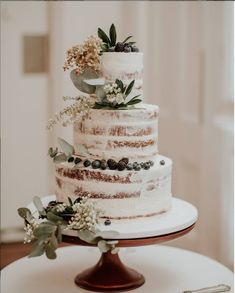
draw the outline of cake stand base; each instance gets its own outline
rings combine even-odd
[[[118,255],[119,254],[111,254],[111,252],[107,252],[102,254],[100,259],[97,264],[93,267],[88,269],[77,275],[75,279],[75,283],[80,287],[87,290],[98,292],[117,292],[128,291],[139,287],[144,284],[145,280],[143,276],[134,270],[127,267],[122,263]]]

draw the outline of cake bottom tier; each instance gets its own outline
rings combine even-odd
[[[139,171],[132,170],[130,171],[126,170],[122,171],[114,170],[104,170],[80,167],[67,162],[65,163],[56,164],[55,170],[56,182],[56,195],[58,201],[68,202],[68,197],[75,199],[78,197],[87,197],[94,201],[97,207],[103,211],[103,217],[113,219],[134,219],[140,217],[147,217],[156,215],[164,212],[170,209],[171,205],[171,181],[172,161],[168,158],[158,155],[155,160],[154,166],[147,170],[142,169]]]

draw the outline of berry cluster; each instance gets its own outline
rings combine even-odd
[[[123,158],[117,162],[115,160],[111,159],[105,160],[101,160],[97,159],[92,161],[88,159],[84,160],[83,163],[82,161],[79,157],[73,158],[75,157],[69,157],[67,162],[74,162],[77,166],[81,161],[83,164],[84,167],[88,167],[90,166],[94,169],[100,169],[105,170],[108,168],[111,170],[117,170],[122,171],[126,169],[128,170],[132,170],[139,171],[142,169],[147,170],[154,165],[154,162],[150,160],[150,161],[138,163],[139,162],[129,163],[129,158]]]
[[[128,53],[133,52],[139,52],[139,49],[133,44],[131,42],[129,43],[118,42],[115,46],[109,48],[109,52],[124,52]]]

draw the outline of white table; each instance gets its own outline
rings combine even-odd
[[[228,284],[233,288],[233,273],[223,265],[209,258],[193,252],[166,246],[155,245],[146,247],[130,248],[124,248],[118,253],[125,264],[135,269],[146,277],[146,283],[141,287],[129,292],[144,293],[181,293],[185,290],[194,289],[211,286],[221,283]],[[1,293],[69,293],[88,292],[76,286],[73,281],[75,276],[81,271],[93,265],[99,259],[100,254],[97,248],[90,248],[78,246],[71,246],[58,249],[57,252],[58,256],[56,260],[49,260],[44,256],[30,259],[26,257],[16,261],[6,267],[2,270],[1,287]]]

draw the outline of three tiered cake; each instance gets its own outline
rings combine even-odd
[[[132,42],[128,43],[124,41],[121,49],[121,43],[110,42],[100,33],[100,39],[102,51],[98,50],[99,56],[98,65],[94,57],[90,56],[86,64],[94,70],[90,76],[85,69],[81,72],[78,67],[71,74],[72,81],[76,87],[89,95],[89,99],[93,99],[93,103],[85,113],[73,121],[74,141],[74,150],[63,159],[55,160],[55,190],[58,201],[67,202],[69,197],[73,199],[86,197],[95,202],[98,207],[103,211],[103,217],[118,220],[153,216],[166,211],[171,208],[171,181],[172,161],[168,158],[161,156],[158,152],[158,130],[159,106],[143,103],[143,53],[139,52]],[[73,47],[72,51],[74,60],[73,65],[86,58],[88,54],[82,59],[78,52],[79,47]],[[71,66],[71,50],[68,51],[67,66]],[[97,54],[97,50],[90,50],[90,54]],[[90,39],[90,43],[98,42],[97,39]]]

